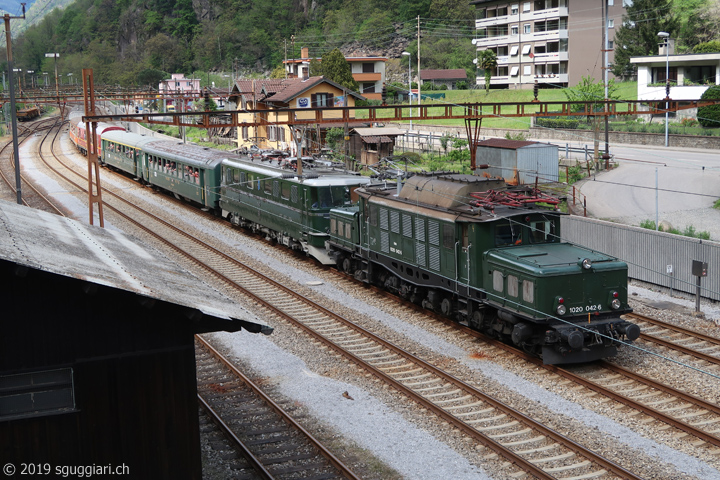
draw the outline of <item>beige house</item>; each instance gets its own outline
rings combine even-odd
[[[497,68],[491,77],[491,87],[504,88],[532,88],[536,80],[542,85],[564,87],[576,85],[585,75],[598,79],[603,79],[603,0],[536,0],[532,1],[504,0],[475,0],[470,3],[476,7],[476,38],[472,40],[478,51],[491,50],[497,55]],[[615,30],[621,26],[625,0],[604,0],[607,6],[608,46],[608,63],[612,65]],[[485,79],[478,69],[477,85],[485,86]]]
[[[297,153],[290,126],[286,122],[294,120],[311,120],[316,118],[314,108],[328,108],[323,113],[323,120],[331,120],[323,124],[311,124],[312,128],[308,127],[303,142],[303,155],[320,151],[327,128],[345,126],[342,120],[343,109],[334,107],[355,106],[355,101],[364,97],[320,76],[305,79],[299,78],[251,80],[237,80],[228,99],[237,106],[239,123],[260,124],[256,126],[251,125],[238,127],[238,148],[254,146],[263,149],[275,149]],[[246,112],[250,110],[261,110],[267,112],[257,113]],[[335,118],[339,119],[336,124],[331,121]],[[362,124],[360,120],[352,125]]]
[[[345,58],[350,65],[353,78],[358,82],[360,92],[366,99],[381,100],[382,94],[382,87],[385,82],[385,75],[387,58],[371,56],[364,57],[346,56]],[[312,59],[309,55],[309,48],[303,47],[301,50],[301,58],[295,59],[289,59],[284,61],[285,67],[288,77],[293,78],[308,78],[310,69],[310,60],[316,60],[320,61],[323,59],[316,57]]]

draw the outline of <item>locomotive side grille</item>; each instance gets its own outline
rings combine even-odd
[[[273,196],[275,197],[279,197],[280,189],[279,181],[275,180],[273,183]]]
[[[297,186],[293,185],[291,189],[291,201],[294,203],[298,203],[298,190]]]
[[[439,223],[436,221],[429,221],[428,224],[429,240],[430,244],[435,245],[439,245],[439,237],[440,239],[439,230]]]
[[[403,214],[402,217],[403,223],[402,227],[403,231],[403,235],[406,237],[412,238],[413,234],[412,229],[412,220],[411,216],[407,214]]]
[[[390,212],[390,223],[391,231],[394,233],[399,234],[400,232],[400,217],[399,212],[393,210],[393,211]]]
[[[419,266],[425,267],[426,265],[426,258],[425,260],[426,252],[425,248],[426,250],[425,244],[420,242],[416,242],[416,261]]]
[[[386,209],[384,208],[380,208],[380,223],[381,229],[386,230],[388,230],[388,213]]]
[[[384,253],[389,253],[389,236],[388,232],[382,231],[381,232],[381,251]]]
[[[426,241],[425,236],[425,220],[422,218],[417,218],[416,216],[415,221],[415,231],[416,239],[420,242],[424,242]]]
[[[437,271],[441,270],[440,269],[440,250],[438,247],[430,246],[429,250],[430,256],[429,254],[429,259],[430,269]]]

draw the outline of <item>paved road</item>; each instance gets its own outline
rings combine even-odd
[[[609,172],[602,172],[591,180],[583,181],[579,189],[587,198],[589,216],[635,225],[644,220],[655,221],[657,211],[661,222],[665,221],[681,231],[691,225],[699,231],[709,231],[713,240],[720,241],[720,211],[710,208],[720,196],[720,151],[703,149],[650,147],[630,145],[611,145],[611,151],[621,166]]]

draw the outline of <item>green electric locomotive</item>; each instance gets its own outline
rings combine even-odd
[[[508,190],[502,180],[456,174],[420,174],[408,179],[398,193],[396,186],[372,185],[357,190],[361,200],[356,207],[332,209],[328,250],[339,267],[360,279],[386,288],[409,300],[516,345],[552,364],[584,362],[615,355],[619,341],[634,341],[639,335],[639,327],[619,317],[631,311],[627,302],[627,265],[615,258],[561,241],[560,212],[541,205],[555,200],[521,189]]]

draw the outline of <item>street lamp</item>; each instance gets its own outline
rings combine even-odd
[[[659,37],[664,38],[664,42],[666,53],[666,83],[665,122],[665,147],[669,146],[668,130],[669,120],[669,102],[668,104],[670,90],[669,71],[669,38],[670,34],[667,32],[659,32],[658,35]]]
[[[72,77],[73,73],[72,72],[67,74],[68,78],[68,85],[70,85],[72,80]]]
[[[59,91],[58,82],[57,61],[58,56],[59,58],[59,53],[47,53],[46,52],[45,57],[50,58],[54,58],[55,76],[56,91],[56,95],[58,99],[58,105],[59,103]]]
[[[31,89],[33,89],[35,88],[34,81],[34,75],[33,77],[34,72],[33,70],[29,70],[26,72],[30,75],[31,81]]]
[[[408,56],[408,95],[410,107],[410,117],[412,117],[412,106],[411,83],[411,53],[404,51],[402,53],[403,56]],[[410,121],[410,131],[412,131],[412,118]]]

